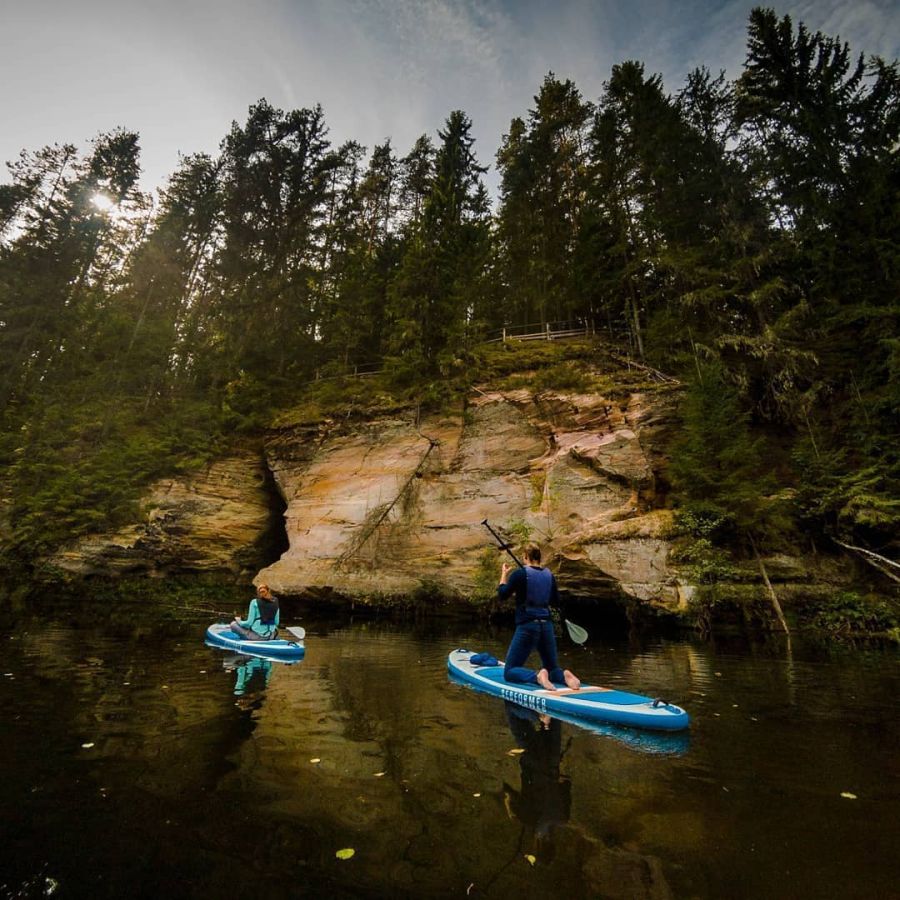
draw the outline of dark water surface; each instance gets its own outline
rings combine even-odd
[[[628,730],[602,735],[565,723],[538,721],[447,679],[446,656],[457,645],[503,655],[511,630],[441,619],[415,625],[321,621],[309,610],[284,619],[307,628],[306,659],[297,665],[251,663],[202,643],[208,616],[125,606],[114,618],[86,601],[84,607],[48,609],[42,619],[8,611],[0,665],[0,897],[412,897],[809,898],[900,897],[900,668],[896,651],[832,652],[765,646],[591,636],[587,651],[563,642],[564,659],[586,680],[680,701],[694,717],[688,737],[658,741]],[[356,851],[346,862],[334,855],[345,847]]]

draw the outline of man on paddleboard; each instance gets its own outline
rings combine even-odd
[[[571,671],[561,669],[558,664],[556,640],[550,611],[551,605],[558,602],[558,591],[555,577],[549,570],[541,566],[541,550],[536,544],[529,544],[525,550],[525,565],[510,572],[510,565],[503,563],[497,595],[504,601],[512,594],[515,598],[515,617],[516,629],[506,655],[504,678],[511,683],[538,684],[546,690],[555,691],[560,684],[577,691],[581,682]],[[543,667],[537,673],[523,666],[531,652],[536,649],[539,653]]]

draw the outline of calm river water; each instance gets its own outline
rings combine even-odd
[[[900,668],[896,651],[847,651],[764,645],[604,636],[594,627],[586,650],[561,640],[564,659],[584,680],[659,695],[684,705],[694,718],[687,736],[659,740],[632,730],[597,733],[556,721],[545,727],[501,702],[448,680],[446,654],[459,645],[503,655],[512,629],[441,619],[406,625],[317,619],[311,610],[286,609],[285,622],[307,627],[306,660],[295,665],[262,665],[203,645],[208,616],[127,606],[114,617],[86,600],[80,608],[45,609],[42,618],[7,612],[0,675],[0,897],[203,897],[786,898],[900,898]]]

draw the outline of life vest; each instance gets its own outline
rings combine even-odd
[[[552,592],[553,580],[553,575],[548,569],[541,567],[524,566],[526,581],[526,592],[525,613],[532,619],[546,619],[550,617],[550,610],[549,603]]]
[[[262,624],[270,627],[274,627],[279,606],[276,599],[270,600],[266,600],[260,597],[256,598],[259,612],[260,620]]]

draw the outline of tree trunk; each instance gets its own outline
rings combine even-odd
[[[758,551],[752,536],[748,531],[748,538],[755,557],[759,567],[761,576],[765,585],[766,590],[779,622],[785,633],[790,637],[790,631],[782,610],[780,603],[769,579],[762,559]]]

